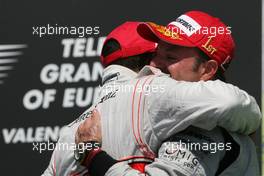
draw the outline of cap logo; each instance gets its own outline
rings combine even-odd
[[[176,32],[171,29],[164,26],[158,25],[154,23],[149,22],[149,24],[153,27],[159,32],[164,35],[171,38],[172,39],[182,40],[179,35],[178,32]]]
[[[210,44],[212,40],[214,37],[215,36],[209,36],[207,42],[201,46],[206,49],[206,51],[210,53],[212,55],[218,50]]]
[[[181,30],[189,37],[201,28],[201,27],[195,20],[190,17],[186,15],[182,15],[175,20],[176,21],[169,23],[176,26]]]

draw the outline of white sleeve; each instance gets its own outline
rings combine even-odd
[[[145,172],[143,173],[130,167],[126,162],[120,162],[114,165],[109,169],[105,175],[106,176],[149,176],[176,176],[182,172],[179,172],[175,166],[175,164],[171,162],[169,162],[163,159],[156,158],[154,162],[150,164],[145,167]]]
[[[53,151],[52,156],[50,160],[50,162],[47,168],[42,175],[42,176],[69,175],[82,169],[80,165],[78,165],[74,158],[74,151],[75,141],[74,142],[75,133],[76,129],[71,127],[65,126],[60,133],[60,136]]]
[[[175,163],[167,161],[167,160],[156,158],[154,162],[150,164],[148,164],[145,168],[145,172],[143,173],[137,170],[130,167],[127,162],[120,162],[114,165],[106,172],[105,176],[149,176],[178,176],[176,175],[183,173],[180,171],[178,171],[176,166]]]
[[[244,91],[230,84],[227,84],[219,80],[213,81],[186,82],[182,81],[176,81],[170,78],[164,77],[157,77],[152,81],[151,86],[160,87],[157,91],[152,91],[147,98],[147,102],[149,118],[155,134],[161,142],[162,141],[174,134],[183,130],[187,127],[191,125],[204,129],[210,130],[217,126],[220,126],[231,132],[237,132],[245,134],[249,134],[257,130],[260,124],[261,115],[260,110],[254,98],[249,95]]]
[[[155,161],[150,164],[146,165],[144,174],[130,167],[126,162],[118,163],[113,166],[107,171],[106,176],[113,176],[117,175],[122,176],[144,176],[142,175],[151,176],[166,176],[189,175],[202,176],[211,175],[215,175],[218,169],[219,164],[225,155],[226,146],[230,145],[225,143],[221,130],[218,128],[208,131],[200,129],[193,127],[191,127],[186,130],[180,133],[175,135],[168,141],[163,143],[159,149],[158,154],[158,158],[155,158]]]
[[[126,162],[120,162],[114,165],[109,169],[105,175],[106,176],[153,176],[174,176],[183,175],[183,173],[185,173],[181,168],[180,170],[178,166],[176,163],[169,161],[166,159],[164,159],[156,158],[154,162],[150,164],[145,167],[145,172],[143,173],[130,167]],[[198,170],[194,173],[198,176],[204,176],[206,175],[202,167],[201,168],[200,166],[201,170],[197,169]]]
[[[52,156],[49,164],[47,168],[42,175],[43,176],[54,176],[56,174],[55,171],[55,167],[54,162],[55,152],[57,151],[54,150],[52,154]]]

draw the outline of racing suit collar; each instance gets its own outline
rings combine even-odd
[[[122,82],[130,80],[136,77],[137,75],[137,73],[125,67],[118,65],[111,65],[107,67],[106,67],[103,72],[102,77],[102,84],[104,85],[106,83],[111,82],[115,80],[118,80],[118,82]]]
[[[144,67],[137,73],[123,66],[117,65],[110,65],[104,69],[102,77],[102,85],[104,85],[106,83],[111,82],[115,80],[118,80],[118,82],[122,82],[130,80],[136,78],[138,78],[150,75],[162,75],[160,74],[168,75],[166,74],[161,72],[161,70],[159,69],[148,65]]]
[[[157,68],[153,67],[149,65],[147,65],[143,67],[139,72],[137,76],[137,78],[144,77],[142,76],[155,75],[159,75],[164,74],[166,73],[161,72],[161,70]]]

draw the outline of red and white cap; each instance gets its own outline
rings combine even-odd
[[[118,59],[125,58],[131,56],[142,54],[148,52],[154,52],[156,48],[156,43],[145,39],[140,36],[137,32],[137,27],[140,22],[126,22],[114,29],[107,37],[105,41],[103,47],[107,41],[111,39],[115,39],[120,45],[120,49],[112,53],[105,57],[104,58],[101,54],[101,60],[104,66],[108,65],[112,62]]]
[[[156,42],[160,40],[164,41],[170,44],[188,47],[196,47],[200,49],[212,59],[215,60],[224,72],[233,57],[235,45],[234,41],[231,35],[230,27],[227,27],[220,19],[213,17],[206,13],[198,11],[189,11],[170,23],[166,26],[162,26],[151,22],[147,22],[139,24],[138,29],[138,33],[144,38],[151,41]]]

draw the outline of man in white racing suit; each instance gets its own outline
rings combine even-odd
[[[253,143],[249,137],[232,133],[229,134],[224,130],[217,128],[210,131],[205,130],[194,127],[190,127],[168,139],[162,145],[159,149],[159,157],[155,161],[148,165],[143,170],[146,175],[259,175],[258,163],[257,162],[255,147]],[[181,67],[174,62],[180,62],[180,56],[183,56],[183,53],[195,53],[194,49],[179,47],[179,42],[174,43],[177,47],[173,46],[171,41],[166,40],[169,31],[165,31],[172,26],[163,27],[151,23],[146,24],[151,30],[147,32],[146,26],[140,26],[146,29],[140,29],[146,32],[142,36],[152,37],[152,41],[159,42],[159,47],[157,53],[158,56],[153,59],[152,65],[159,67],[168,67],[169,71],[174,78],[180,80],[197,81],[197,72],[191,76],[185,68],[179,68]],[[140,175],[143,173],[134,169],[125,162],[120,162],[115,165],[116,161],[108,157],[106,153],[100,152],[99,157],[95,157],[90,167],[93,174],[100,175],[104,175],[107,170],[109,171],[105,175]],[[177,19],[176,21],[180,23],[187,19],[189,23],[195,23],[187,18],[190,17],[203,24],[203,21],[207,20],[206,22],[217,25],[220,21],[205,14],[200,12],[188,12]],[[207,50],[209,46],[215,50],[223,50],[219,44],[216,36],[216,41],[212,41],[212,37],[209,36],[205,43],[197,44],[197,48],[201,47]],[[226,69],[227,65],[230,61],[226,61],[219,65],[222,69]],[[217,55],[212,58],[219,62],[219,55]],[[227,48],[233,49],[232,43],[229,43],[230,46],[224,46]],[[188,67],[188,61],[184,61],[184,65],[184,67]],[[193,47],[195,42],[191,43],[189,47]],[[168,33],[162,37],[158,36],[165,33]],[[212,63],[210,63],[207,69],[210,69]],[[202,77],[202,81],[209,78]],[[108,161],[108,163],[103,163],[100,161]],[[177,69],[181,69],[182,72],[176,71]],[[93,138],[94,140],[98,140],[98,138]],[[150,36],[153,31],[154,35]],[[229,41],[225,41],[227,45]],[[217,45],[217,49],[213,47]]]
[[[238,88],[220,81],[213,81],[192,83],[175,81],[163,74],[157,69],[150,67],[146,67],[137,74],[131,70],[121,66],[115,65],[111,65],[106,68],[103,75],[103,85],[99,101],[96,105],[102,116],[102,130],[103,138],[102,149],[106,150],[112,157],[119,159],[130,156],[133,161],[139,160],[149,161],[153,159],[163,141],[167,138],[191,125],[201,128],[209,130],[213,129],[217,125],[225,128],[230,131],[240,132],[244,134],[248,134],[253,132],[257,129],[260,119],[260,113],[255,100],[246,93]],[[78,174],[82,175],[86,173],[86,168],[77,164],[79,163],[73,160],[73,151],[65,151],[55,150],[52,156],[50,166],[43,175],[61,175]],[[79,118],[73,122],[60,138],[59,142],[65,142],[70,143],[74,141],[74,135],[77,128],[82,120],[86,119],[88,112],[95,107],[92,107]],[[124,49],[122,52],[111,54],[110,60],[116,57],[124,56]],[[122,90],[124,85],[132,85],[132,91],[126,91]],[[135,55],[132,50],[128,51],[126,47],[126,52]],[[187,92],[192,92],[197,95],[188,95]],[[138,48],[135,49],[141,54]],[[145,85],[149,88],[144,89]],[[141,91],[137,91],[141,87]],[[220,89],[223,93],[219,93]]]

